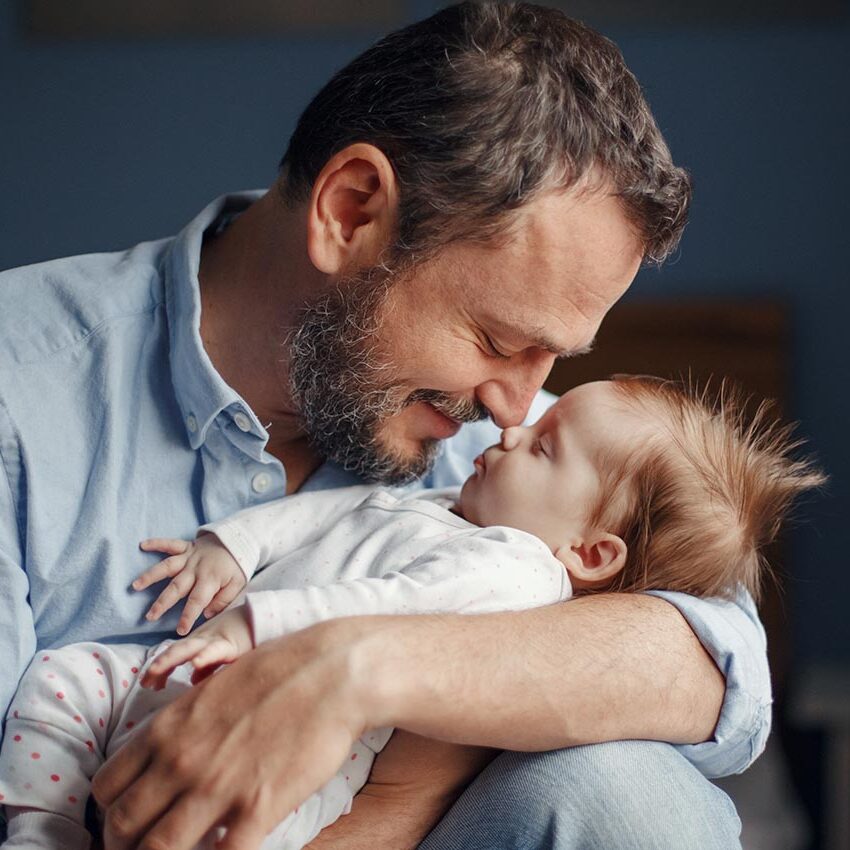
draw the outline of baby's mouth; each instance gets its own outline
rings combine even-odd
[[[476,472],[480,473],[484,473],[486,470],[486,461],[484,453],[481,453],[474,459],[473,464]]]

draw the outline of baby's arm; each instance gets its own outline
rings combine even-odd
[[[172,579],[145,615],[148,620],[156,621],[183,597],[189,597],[177,627],[178,634],[186,635],[202,611],[207,619],[222,611],[232,602],[256,570],[305,545],[320,536],[373,491],[372,484],[353,487],[300,494],[244,510],[227,519],[201,527],[194,542],[161,537],[145,540],[139,545],[143,550],[164,553],[167,557],[133,581],[133,589],[140,591],[167,578]]]
[[[224,544],[236,560],[248,579],[257,570],[320,538],[344,516],[360,504],[376,489],[374,484],[354,486],[292,495],[279,500],[243,510],[223,520],[202,526],[198,533],[207,532],[215,534]]]
[[[432,613],[437,612],[482,613],[529,608],[551,604],[570,597],[571,589],[565,568],[537,538],[510,529],[488,528],[461,535],[431,550],[413,561],[379,577],[368,577],[303,588],[248,592],[246,604],[250,612],[255,643],[260,643],[329,619],[361,615]]]
[[[571,590],[565,568],[537,538],[510,529],[489,528],[462,535],[434,548],[408,564],[379,577],[368,577],[303,588],[247,592],[246,604],[233,608],[196,630],[191,637],[175,643],[151,664],[144,685],[162,687],[173,669],[190,660],[196,668],[192,681],[197,682],[223,663],[231,662],[258,644],[329,619],[360,615],[429,613],[436,612],[483,613],[548,605],[570,597]]]

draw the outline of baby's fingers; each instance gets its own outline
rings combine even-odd
[[[139,545],[141,549],[147,551],[159,552],[170,555],[176,555],[185,553],[191,545],[191,541],[169,538],[151,538],[143,540]]]
[[[178,601],[186,596],[194,585],[195,577],[193,573],[184,571],[178,573],[175,577],[163,591],[152,605],[145,616],[148,621],[158,620],[162,615],[173,607]]]
[[[219,585],[217,581],[208,577],[200,577],[196,582],[187,600],[177,626],[177,633],[186,636],[204,609],[219,589]]]
[[[245,583],[245,581],[232,580],[220,589],[203,611],[205,618],[210,619],[225,609],[234,600]]]
[[[236,649],[232,642],[222,637],[217,637],[210,641],[192,659],[193,667],[197,670],[218,666],[235,661],[238,656]]]
[[[164,686],[168,677],[177,667],[193,658],[204,646],[207,642],[202,638],[189,638],[176,642],[155,658],[143,675],[141,683],[144,687],[154,687],[158,689]]]
[[[178,574],[185,566],[187,559],[185,555],[175,555],[161,561],[141,574],[132,584],[133,589],[138,591],[143,590],[152,585],[166,578],[170,578]]]

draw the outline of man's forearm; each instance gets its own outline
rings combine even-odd
[[[719,716],[726,682],[678,610],[664,601],[650,596],[616,594],[593,596],[529,611],[469,617],[445,616],[367,619],[358,645],[361,662],[372,667],[366,714],[378,725],[391,725],[442,740],[520,750],[542,750],[610,740],[636,738],[693,744],[710,738]]]
[[[554,606],[509,614],[355,617],[327,622],[262,645],[166,706],[97,773],[91,787],[96,800],[106,810],[104,836],[108,850],[128,850],[141,842],[189,850],[215,825],[226,821],[234,842],[256,848],[279,820],[329,780],[342,763],[353,741],[367,729],[393,725],[438,740],[522,750],[547,749],[619,738],[644,738],[691,743],[711,737],[723,696],[724,680],[678,612],[661,599],[625,595],[586,598]]]
[[[403,850],[417,847],[432,830],[466,787],[497,754],[497,750],[457,745],[426,739],[397,729],[386,748],[377,757],[367,784],[354,799],[351,812],[327,828],[309,845],[309,850]]]

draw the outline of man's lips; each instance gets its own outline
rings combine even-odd
[[[463,423],[448,416],[430,403],[426,403],[426,408],[429,409],[435,419],[435,432],[432,436],[437,439],[445,439],[455,435],[460,429]]]

